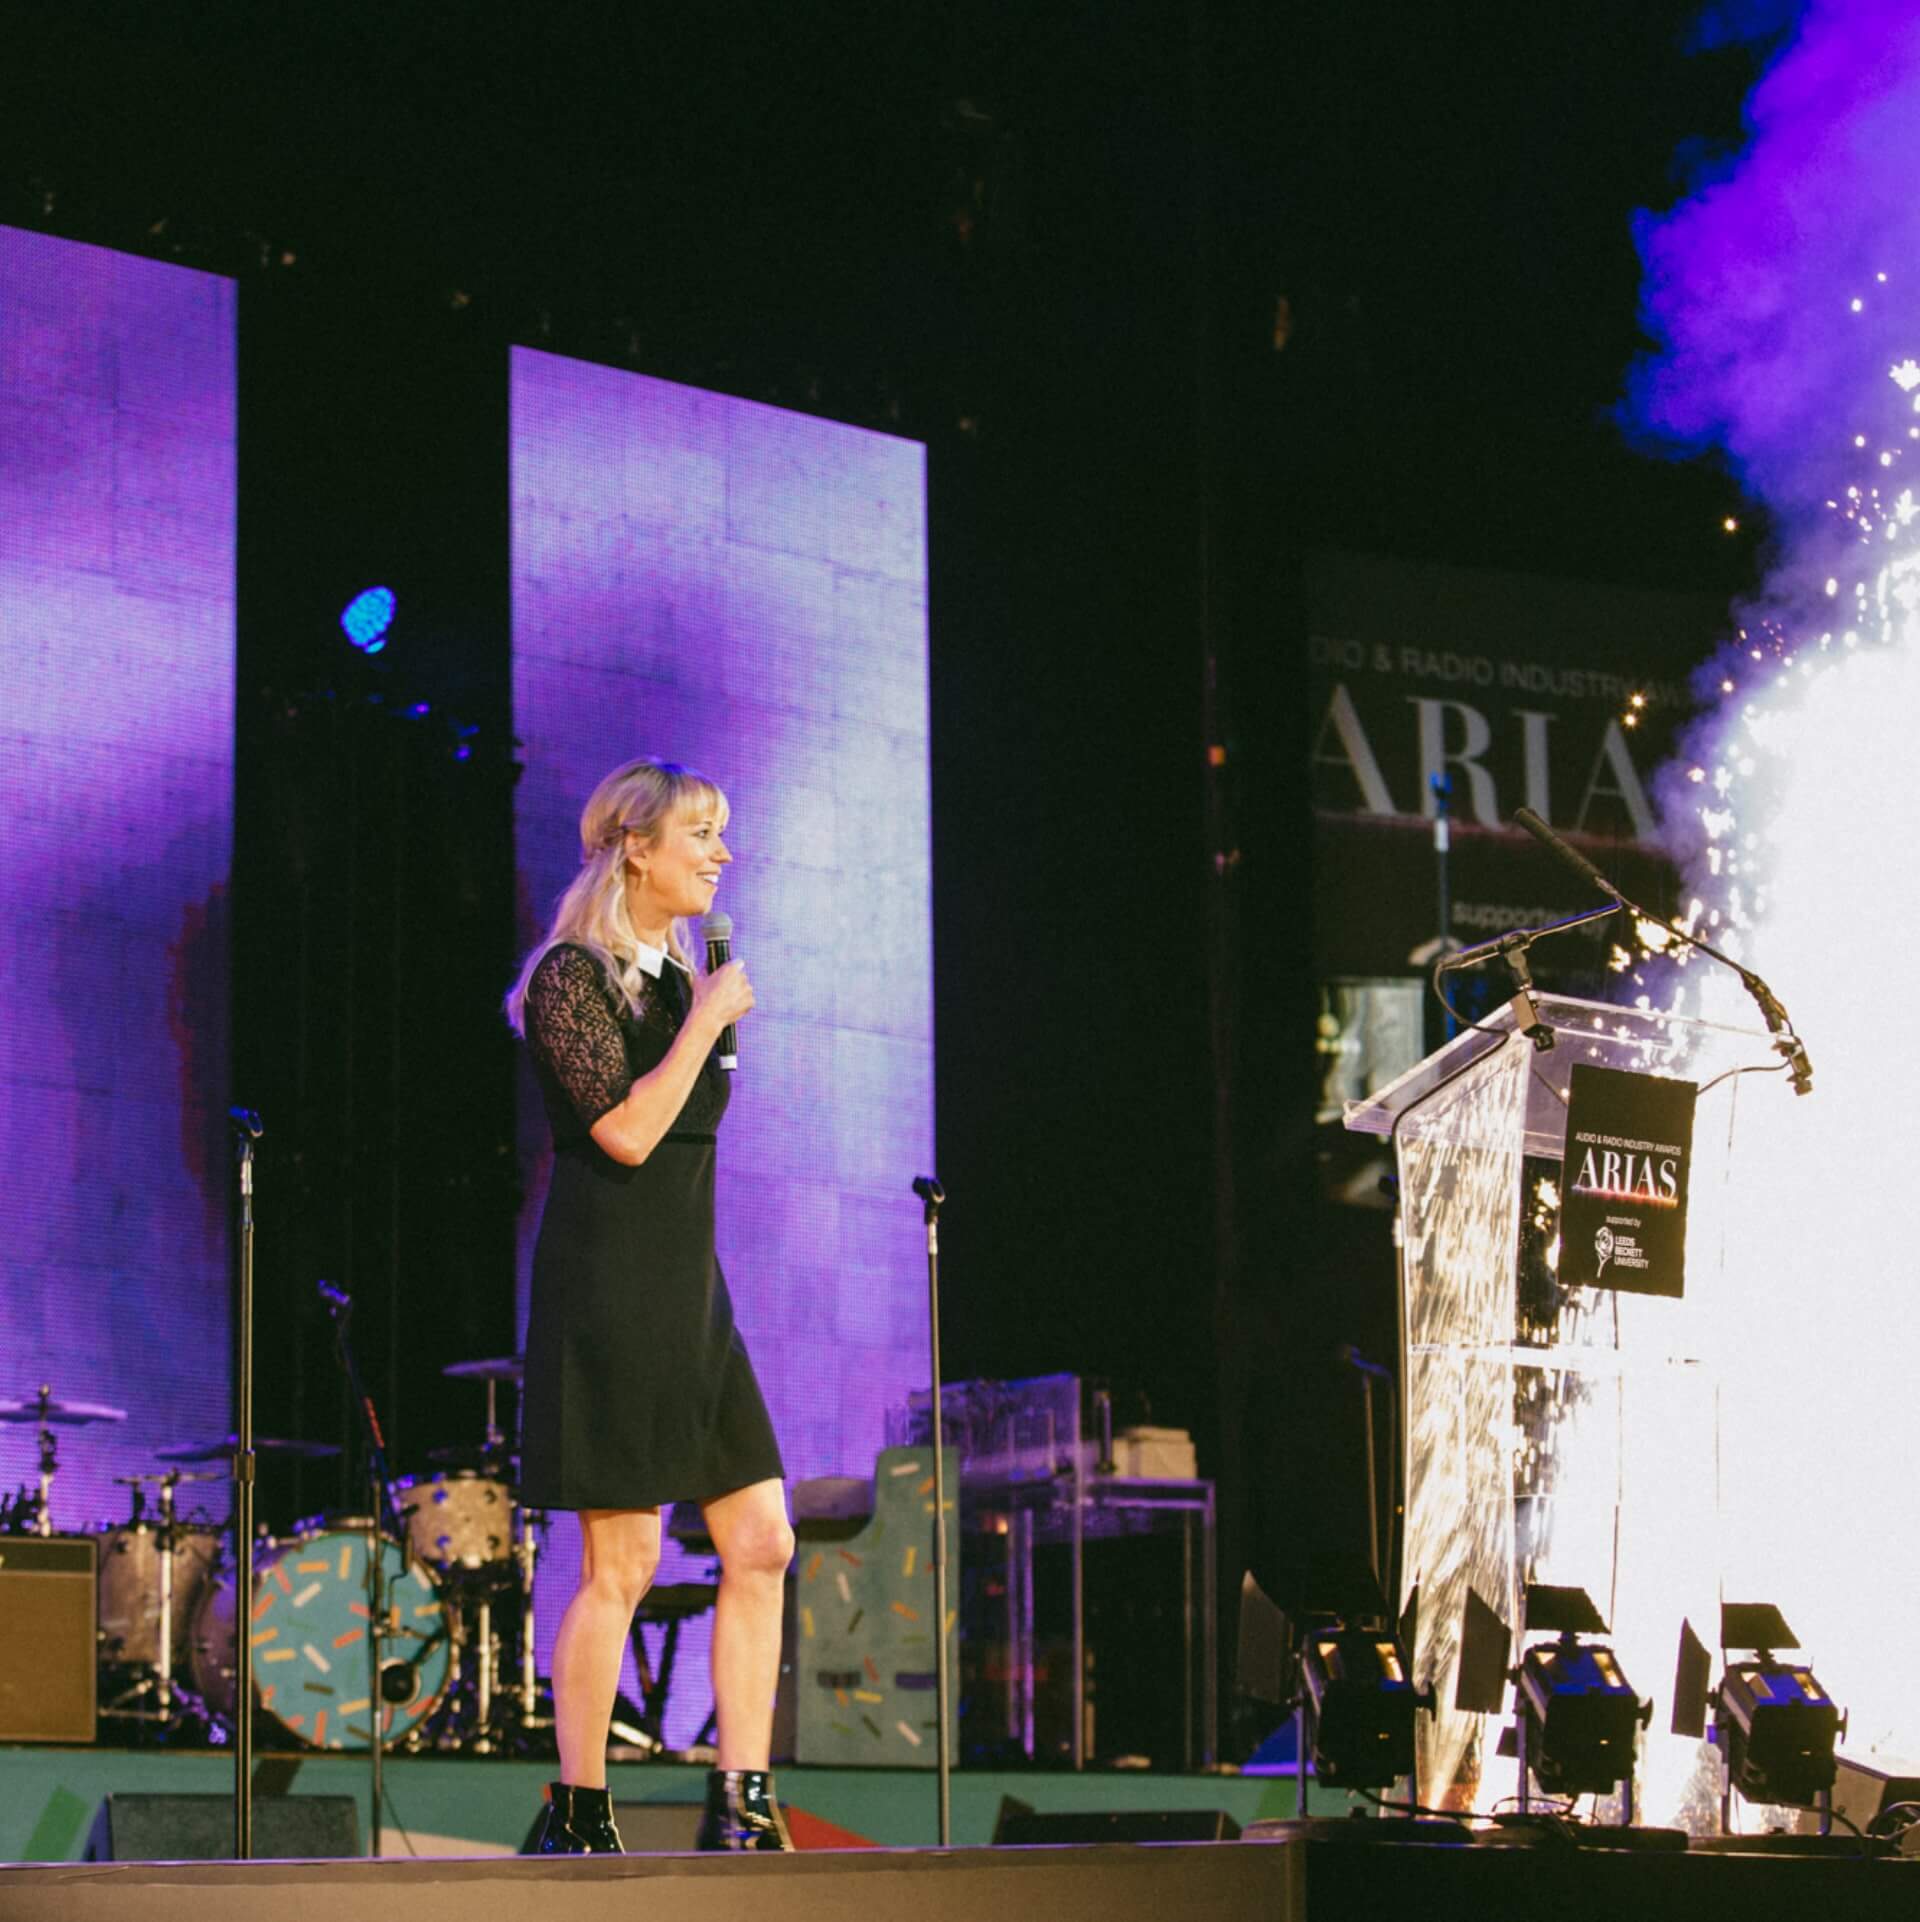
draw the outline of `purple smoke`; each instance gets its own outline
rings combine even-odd
[[[1791,518],[1829,497],[1855,434],[1884,435],[1886,369],[1920,349],[1915,299],[1920,292],[1920,0],[1809,0],[1747,102],[1748,141],[1737,157],[1702,167],[1673,211],[1640,216],[1635,234],[1644,265],[1642,323],[1657,347],[1631,370],[1624,418],[1643,443],[1683,452],[1721,450],[1754,493]],[[1705,23],[1701,44],[1768,37],[1781,26],[1781,7],[1771,5],[1718,8]]]

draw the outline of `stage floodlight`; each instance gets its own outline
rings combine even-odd
[[[1837,1770],[1835,1749],[1847,1719],[1806,1664],[1780,1661],[1777,1651],[1800,1646],[1778,1609],[1769,1604],[1727,1604],[1722,1609],[1722,1650],[1753,1651],[1750,1660],[1728,1660],[1716,1693],[1715,1741],[1725,1756],[1731,1786],[1750,1802],[1809,1808],[1818,1805],[1834,1786]]]
[[[1300,1755],[1311,1758],[1313,1775],[1329,1784],[1366,1789],[1387,1787],[1412,1773],[1415,1765],[1415,1717],[1420,1710],[1433,1711],[1433,1693],[1414,1687],[1409,1643],[1395,1625],[1371,1562],[1349,1554],[1317,1555],[1302,1575],[1288,1620],[1296,1655],[1296,1701]],[[1303,1768],[1301,1814],[1305,1813]]]
[[[1304,1638],[1301,1655],[1301,1684],[1310,1709],[1312,1759],[1317,1776],[1330,1785],[1381,1789],[1412,1773],[1415,1760],[1415,1714],[1420,1707],[1431,1709],[1431,1696],[1414,1688],[1407,1653],[1392,1630],[1347,1626],[1336,1621],[1312,1629]]]
[[[375,654],[383,648],[396,611],[397,601],[392,589],[382,586],[374,586],[363,590],[351,599],[340,615],[340,626],[351,644],[364,653]]]
[[[1553,1794],[1608,1793],[1633,1774],[1637,1729],[1648,1721],[1652,1705],[1636,1696],[1611,1649],[1566,1635],[1551,1643],[1537,1645],[1522,1656],[1517,1695],[1526,1726],[1526,1755],[1530,1769],[1542,1788]]]
[[[1613,1650],[1590,1637],[1607,1634],[1607,1626],[1583,1588],[1530,1583],[1523,1595],[1523,1634],[1553,1636],[1526,1648],[1510,1676],[1515,1685],[1515,1717],[1498,1751],[1520,1758],[1520,1804],[1526,1808],[1533,1782],[1554,1795],[1605,1794],[1624,1783],[1631,1790],[1638,1730],[1649,1722],[1652,1704],[1636,1696]],[[1504,1653],[1506,1628],[1492,1610],[1469,1591],[1469,1639],[1488,1648],[1475,1665],[1485,1674],[1495,1645]],[[1500,1700],[1484,1680],[1474,1688],[1475,1703],[1495,1712]],[[1475,1629],[1475,1602],[1484,1618]]]

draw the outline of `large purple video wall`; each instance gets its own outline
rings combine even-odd
[[[619,761],[647,752],[699,766],[728,792],[734,861],[720,893],[758,994],[720,1147],[718,1248],[792,1476],[871,1472],[886,1409],[928,1379],[924,1233],[909,1181],[932,1164],[933,1102],[924,450],[916,443],[527,349],[514,352],[511,400],[515,732],[524,744],[516,829],[524,940],[532,942],[578,862],[577,818],[589,790]],[[683,1639],[668,1738],[686,1741],[708,1709],[702,1621]],[[573,1581],[577,1534],[566,1516],[556,1524],[539,1597],[544,1645]],[[544,1185],[544,1134],[528,1079],[522,1135],[529,1199],[522,1226],[522,1288]]]
[[[128,1494],[112,1477],[152,1467],[155,1447],[229,1426],[228,1178],[219,1123],[227,1094],[227,886],[232,824],[235,505],[235,287],[222,278],[39,235],[0,228],[0,1163],[0,1399],[28,1398],[44,1381],[57,1397],[120,1406],[126,1422],[62,1429],[53,1519],[67,1529],[125,1512]],[[31,1427],[0,1425],[0,1498],[35,1476],[38,1450]],[[190,1505],[224,1515],[225,1484],[213,1483]]]

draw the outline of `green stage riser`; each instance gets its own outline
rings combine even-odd
[[[95,1814],[106,1794],[232,1792],[232,1762],[218,1752],[150,1752],[78,1747],[0,1746],[0,1862],[78,1860]],[[1042,1812],[1223,1810],[1239,1823],[1293,1812],[1292,1778],[1188,1775],[1144,1772],[956,1772],[952,1778],[952,1840],[963,1846],[989,1843],[1005,1797]],[[517,1850],[531,1824],[553,1765],[504,1759],[402,1756],[387,1758],[384,1853],[437,1855]],[[787,1805],[852,1837],[891,1847],[928,1845],[937,1841],[936,1780],[930,1771],[790,1767],[777,1775]],[[703,1769],[653,1762],[613,1768],[610,1779],[617,1801],[691,1805],[702,1799]],[[363,1755],[310,1754],[299,1757],[290,1793],[350,1795],[359,1803],[362,1843],[367,1829],[369,1768]],[[1314,1813],[1340,1813],[1346,1799],[1317,1790]]]

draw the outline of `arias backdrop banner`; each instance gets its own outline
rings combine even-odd
[[[128,1511],[114,1475],[153,1468],[154,1448],[227,1430],[230,1393],[227,884],[231,859],[235,648],[235,287],[223,278],[41,235],[0,229],[0,1007],[0,1399],[30,1396],[44,1380],[58,1397],[122,1406],[127,1422],[62,1429],[53,1519],[69,1529]],[[0,1426],[0,1496],[35,1473],[34,1430]],[[225,1513],[225,1483],[193,1489],[193,1509]]]
[[[1673,895],[1672,870],[1656,846],[1651,774],[1671,754],[1690,705],[1688,678],[1724,629],[1724,608],[1708,599],[1464,569],[1372,556],[1326,553],[1310,557],[1306,569],[1311,774],[1316,836],[1316,944],[1324,976],[1409,973],[1408,955],[1438,930],[1434,777],[1450,783],[1451,934],[1464,945],[1598,904],[1545,850],[1505,823],[1524,804],[1581,844],[1629,895],[1655,908]],[[1546,967],[1615,938],[1605,922],[1535,952]]]
[[[887,1408],[928,1381],[924,1230],[910,1179],[933,1165],[933,1086],[924,449],[916,443],[532,350],[514,351],[511,378],[513,702],[526,771],[515,798],[521,941],[531,946],[579,862],[578,815],[588,792],[618,762],[648,752],[700,767],[728,793],[734,855],[719,897],[758,993],[719,1150],[718,1250],[792,1476],[872,1472]],[[546,1172],[545,1130],[529,1073],[523,1076],[520,1324]],[[679,1644],[669,1741],[688,1742],[709,1710],[705,1617],[690,1623]],[[576,1569],[574,1518],[556,1520],[539,1597],[542,1665]]]

